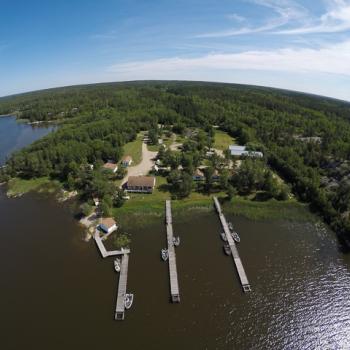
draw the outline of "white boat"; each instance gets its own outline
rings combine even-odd
[[[240,238],[237,232],[233,231],[231,233],[232,238],[238,243],[240,242]]]
[[[173,243],[175,247],[176,245],[176,247],[180,245],[180,238],[178,235],[177,237],[173,237]]]
[[[116,272],[120,272],[121,266],[120,268],[121,260],[118,258],[117,257],[114,261],[114,267]]]
[[[231,250],[228,244],[224,244],[223,248],[226,255],[231,255]]]
[[[223,233],[220,233],[220,235],[222,239],[222,240],[226,242],[227,240],[227,238],[225,232],[221,232]]]
[[[135,294],[125,294],[125,296],[124,305],[126,309],[130,309],[133,303],[134,295]]]
[[[169,254],[168,255],[168,250],[166,249],[162,249],[161,252],[161,257],[164,261],[168,260]]]

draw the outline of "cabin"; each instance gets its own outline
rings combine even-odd
[[[115,172],[119,169],[118,168],[117,164],[116,164],[112,162],[109,161],[107,162],[103,165],[103,169],[105,169],[114,172],[112,173],[117,173]]]
[[[193,180],[196,181],[200,181],[204,180],[204,174],[202,170],[198,168],[197,168],[194,173],[193,176]]]
[[[129,176],[126,185],[126,191],[129,192],[150,193],[152,193],[154,189],[156,182],[156,178],[151,176]]]
[[[231,145],[230,144],[229,149],[231,156],[240,157],[245,157],[262,158],[264,153],[256,151],[251,151],[246,149],[246,146]]]
[[[128,155],[124,157],[123,158],[121,162],[121,164],[123,167],[127,167],[131,165],[133,160],[132,161],[132,157]]]
[[[102,218],[101,222],[99,225],[100,230],[104,232],[105,233],[109,234],[117,230],[117,225],[114,219],[110,217],[106,217],[108,218]]]

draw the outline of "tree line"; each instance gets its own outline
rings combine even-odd
[[[350,163],[350,105],[341,101],[272,89],[226,84],[183,82],[134,82],[90,85],[47,90],[14,96],[0,99],[0,114],[13,113],[30,121],[43,120],[63,120],[58,130],[11,156],[1,177],[18,176],[23,177],[50,176],[76,187],[77,170],[87,164],[98,165],[109,159],[118,161],[122,154],[122,146],[135,138],[139,130],[151,130],[152,143],[156,143],[158,124],[168,126],[180,133],[186,128],[196,127],[202,130],[209,141],[211,126],[216,125],[237,139],[240,144],[251,144],[263,151],[267,160],[267,165],[278,172],[288,183],[298,198],[309,203],[339,234],[350,238]],[[259,162],[247,163],[240,171],[246,175],[231,181],[231,185],[241,190],[245,188],[269,188],[272,194],[275,190],[275,179],[266,169],[261,171]],[[183,146],[186,154],[180,161],[171,156],[168,164],[180,162],[190,176],[201,154],[201,142],[196,139],[196,144],[189,142]],[[169,183],[178,184],[183,183],[184,188],[178,190],[186,193],[187,175],[180,180],[175,172],[169,179]],[[284,197],[285,189],[274,195]]]

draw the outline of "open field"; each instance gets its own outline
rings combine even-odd
[[[182,146],[182,145],[186,140],[187,138],[183,136],[179,135],[175,133],[172,133],[172,135],[168,137],[169,136],[161,135],[160,137],[163,141],[163,145],[167,148],[169,148],[174,151],[179,151],[178,147]],[[160,144],[156,145],[147,145],[147,146],[150,151],[157,152],[159,151]]]
[[[132,157],[133,161],[132,165],[134,166],[140,163],[142,159],[142,141],[143,135],[139,133],[135,141],[130,142],[124,145],[124,151],[123,156],[129,155]]]
[[[222,151],[228,149],[229,145],[235,144],[236,143],[234,138],[229,135],[225,132],[220,130],[215,130],[215,134],[214,147],[215,149],[222,150]]]

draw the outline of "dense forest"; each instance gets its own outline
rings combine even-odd
[[[340,101],[281,90],[238,85],[191,82],[143,82],[99,84],[52,89],[13,96],[0,99],[0,114],[16,114],[18,118],[34,121],[61,121],[58,130],[10,157],[1,175],[3,179],[16,176],[25,178],[47,176],[60,179],[69,188],[85,189],[92,181],[97,189],[104,180],[85,171],[88,164],[98,165],[110,159],[118,161],[122,154],[122,146],[135,138],[140,130],[149,131],[152,138],[156,139],[155,131],[159,125],[181,134],[187,128],[199,128],[202,132],[194,142],[184,145],[188,153],[177,161],[172,154],[162,154],[162,159],[170,165],[175,162],[174,171],[167,180],[176,185],[189,183],[188,175],[176,173],[176,166],[181,163],[184,169],[193,167],[200,157],[204,147],[209,147],[214,125],[228,133],[243,145],[250,144],[254,149],[265,152],[265,165],[279,174],[291,187],[293,192],[300,200],[310,203],[310,207],[324,217],[325,221],[342,237],[350,237],[350,104]],[[240,171],[245,176],[226,174],[224,186],[230,191],[235,188],[250,187],[258,182],[240,184],[243,179],[260,175],[264,178],[263,187],[272,182],[271,173],[261,170],[260,161],[249,161]],[[186,193],[186,187],[178,190]],[[91,192],[96,192],[91,184]]]

